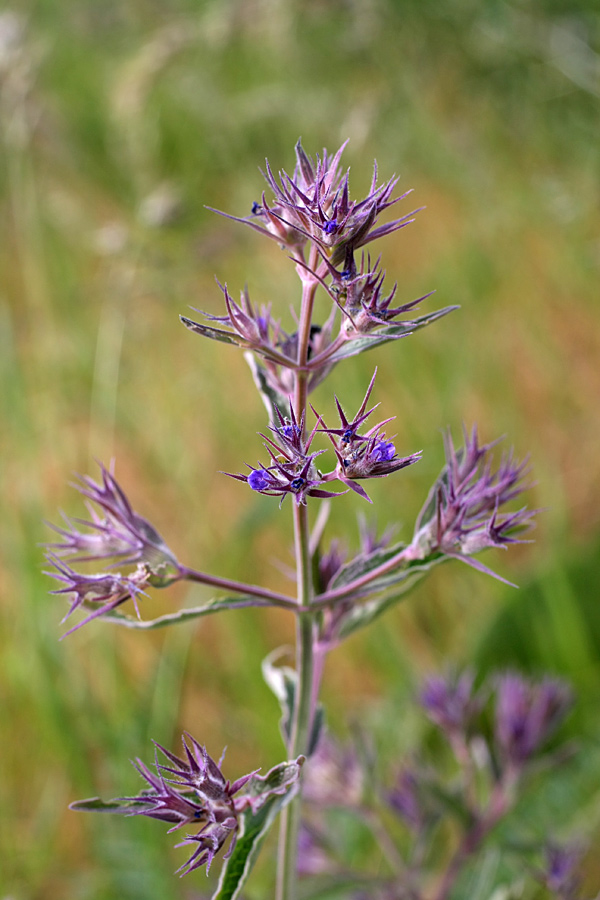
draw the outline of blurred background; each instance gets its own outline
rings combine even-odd
[[[342,735],[354,719],[371,726],[384,764],[400,759],[420,734],[413,699],[420,678],[449,664],[558,673],[574,685],[579,701],[566,729],[581,745],[577,760],[559,772],[531,815],[533,831],[551,827],[554,837],[600,835],[600,602],[600,438],[599,189],[600,10],[592,0],[259,0],[17,0],[0,11],[0,327],[2,508],[0,552],[0,860],[0,896],[12,900],[198,897],[212,885],[199,872],[180,883],[172,873],[186,858],[157,822],[76,815],[66,808],[75,798],[135,794],[140,780],[128,760],[152,757],[151,738],[177,751],[181,731],[188,728],[216,758],[227,744],[226,773],[232,777],[281,760],[277,704],[260,678],[260,659],[292,636],[288,616],[254,611],[229,613],[170,631],[131,634],[98,622],[59,643],[64,601],[49,595],[40,546],[60,508],[79,516],[84,509],[69,483],[75,472],[97,474],[96,459],[116,461],[116,474],[138,511],[151,520],[186,564],[290,590],[284,571],[292,560],[290,511],[221,475],[259,458],[266,416],[241,353],[190,334],[177,320],[193,306],[220,315],[223,303],[215,275],[236,295],[246,282],[255,302],[271,302],[289,327],[298,292],[293,267],[273,243],[206,210],[209,205],[243,217],[261,195],[264,159],[291,172],[298,136],[310,154],[351,139],[345,154],[355,197],[367,190],[376,156],[382,180],[400,174],[400,189],[415,189],[398,214],[426,205],[411,226],[380,242],[383,263],[403,302],[435,289],[423,311],[453,303],[462,308],[423,332],[338,366],[313,401],[333,421],[333,391],[350,411],[360,402],[376,361],[380,369],[373,398],[395,422],[399,453],[424,449],[423,463],[373,486],[374,509],[352,495],[334,504],[328,532],[356,547],[355,512],[376,513],[380,528],[397,521],[399,538],[410,537],[415,517],[443,462],[441,427],[478,423],[484,441],[504,434],[519,456],[530,454],[536,483],[528,502],[543,509],[533,543],[483,560],[521,588],[514,590],[458,564],[438,569],[404,604],[332,655],[324,692],[333,731]],[[210,597],[202,589],[178,587],[143,602],[148,617]],[[588,853],[588,892],[599,889],[600,868]],[[246,896],[264,898],[268,876],[259,871]]]

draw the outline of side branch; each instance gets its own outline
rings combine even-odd
[[[286,595],[271,591],[262,587],[215,576],[188,568],[180,565],[179,570],[180,579],[211,586],[227,591],[252,596],[266,601],[271,605],[297,612],[298,607],[295,600]]]

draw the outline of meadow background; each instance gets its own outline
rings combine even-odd
[[[384,264],[403,301],[437,289],[426,308],[458,303],[461,311],[378,353],[376,398],[384,415],[396,415],[399,453],[424,449],[423,463],[372,488],[379,525],[398,521],[405,537],[443,460],[440,428],[478,423],[484,440],[504,433],[519,455],[530,453],[537,483],[529,502],[544,509],[532,544],[484,560],[522,587],[514,590],[457,564],[438,570],[400,607],[333,655],[324,687],[332,729],[343,736],[353,719],[371,724],[383,761],[399,760],[423,731],[413,706],[415,687],[426,672],[475,661],[481,672],[508,666],[560,674],[573,683],[579,702],[564,732],[579,742],[579,755],[520,814],[533,830],[600,838],[600,602],[600,441],[599,186],[600,12],[593,0],[303,0],[19,0],[0,11],[0,446],[3,493],[0,542],[0,897],[13,900],[150,900],[200,897],[208,887],[201,872],[180,882],[171,873],[185,858],[159,823],[70,814],[68,802],[97,794],[107,797],[137,792],[139,780],[128,760],[151,755],[151,737],[174,749],[187,728],[216,756],[228,745],[226,772],[232,776],[279,761],[278,708],[260,676],[260,659],[292,634],[287,616],[253,611],[224,614],[191,626],[147,634],[118,631],[100,622],[59,643],[64,603],[48,594],[40,544],[51,536],[43,521],[83,510],[69,482],[74,472],[97,472],[93,459],[116,460],[116,473],[139,511],[152,520],[183,561],[199,568],[288,589],[280,565],[291,562],[289,511],[220,474],[257,460],[266,419],[241,354],[191,335],[177,320],[193,306],[218,314],[223,304],[214,274],[235,294],[247,283],[254,301],[273,303],[290,327],[289,304],[298,296],[293,268],[274,244],[206,210],[208,205],[244,216],[263,188],[259,165],[291,168],[297,137],[311,153],[351,140],[345,154],[355,196],[367,188],[375,156],[383,179],[401,174],[400,188],[415,188],[401,212],[425,205],[414,224],[381,242]],[[331,420],[333,390],[352,411],[373,372],[374,353],[340,365],[313,401]],[[143,602],[148,616],[209,597],[202,588],[176,588]],[[330,526],[354,545],[352,517],[367,505],[351,495],[335,503]],[[600,863],[592,850],[586,860],[589,894],[600,885]],[[253,900],[269,895],[260,870],[246,893]]]

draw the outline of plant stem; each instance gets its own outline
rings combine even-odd
[[[179,565],[178,575],[180,579],[208,585],[227,591],[253,596],[268,601],[273,605],[296,611],[297,605],[291,597],[271,591],[265,588],[211,575]]]
[[[313,696],[314,654],[314,611],[310,608],[314,598],[314,594],[307,506],[294,504],[294,537],[296,564],[297,597],[298,613],[296,623],[296,689],[289,752],[291,759],[308,752],[316,697]],[[282,813],[280,830],[276,895],[276,900],[293,900],[296,892],[298,839],[299,835],[302,792],[300,787],[299,792]],[[296,418],[306,428],[306,411],[308,391],[307,374],[304,369],[308,359],[311,323],[314,299],[318,281],[308,277],[302,267],[297,267],[303,286],[301,312],[298,333],[298,367],[295,374],[294,406]],[[318,255],[313,246],[309,265],[316,266]]]

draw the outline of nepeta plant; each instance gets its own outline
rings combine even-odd
[[[398,446],[390,430],[393,418],[376,419],[375,371],[358,410],[348,412],[343,395],[317,412],[308,397],[336,366],[388,342],[400,340],[444,317],[456,306],[416,315],[416,307],[430,295],[402,303],[396,299],[397,285],[385,289],[385,272],[370,252],[372,243],[412,223],[414,211],[382,224],[380,216],[408,195],[394,196],[397,178],[378,185],[377,166],[366,198],[351,200],[348,172],[340,170],[342,150],[311,159],[297,143],[295,172],[275,174],[266,162],[267,189],[246,218],[234,219],[281,246],[295,268],[301,290],[294,332],[285,331],[273,306],[253,303],[245,289],[238,303],[222,285],[225,308],[221,317],[203,313],[204,322],[181,317],[192,333],[242,349],[268,413],[259,460],[246,463],[246,471],[229,474],[246,488],[291,512],[296,562],[296,594],[289,595],[196,570],[180,562],[154,527],[133,509],[112,470],[101,467],[99,482],[84,476],[78,486],[88,509],[87,519],[65,517],[47,554],[61,593],[71,598],[66,620],[79,610],[86,614],[66,634],[98,618],[131,628],[155,628],[234,608],[278,606],[296,617],[295,669],[279,665],[277,651],[264,662],[264,676],[282,704],[282,732],[287,759],[264,775],[253,772],[231,782],[195,736],[184,734],[182,756],[157,744],[153,769],[139,759],[135,764],[145,784],[139,795],[106,802],[96,799],[73,804],[78,810],[100,810],[159,819],[181,834],[190,855],[179,871],[186,875],[222,856],[223,864],[215,899],[238,898],[267,831],[280,816],[276,898],[290,900],[296,896],[298,872],[309,871],[313,860],[328,866],[325,850],[318,851],[309,822],[301,829],[303,791],[315,802],[325,804],[332,789],[319,779],[327,749],[319,695],[325,660],[332,648],[390,608],[437,565],[453,558],[494,576],[477,556],[482,550],[517,543],[533,517],[527,509],[504,510],[522,492],[527,466],[507,452],[495,463],[492,443],[481,443],[475,426],[457,447],[448,431],[445,437],[446,464],[427,497],[409,543],[393,543],[391,530],[380,539],[362,523],[359,550],[350,556],[335,539],[324,545],[329,502],[343,503],[351,490],[370,503],[368,481],[393,477],[393,490],[422,453]],[[417,864],[397,867],[398,850],[380,822],[378,833],[393,863],[391,877],[370,893],[374,896],[446,899],[460,869],[511,803],[509,798],[525,765],[559,721],[567,706],[564,689],[551,682],[535,686],[508,675],[499,684],[487,806],[475,799],[473,745],[468,732],[480,703],[466,674],[453,683],[433,679],[425,686],[421,700],[429,716],[445,732],[464,770],[468,821],[463,841],[435,891],[417,878]],[[146,622],[139,617],[148,588],[165,588],[178,581],[198,582],[223,592],[212,601]],[[424,777],[405,768],[387,795],[387,805],[415,831],[424,861],[423,837],[436,817],[422,801]],[[360,766],[348,756],[336,797],[343,805],[361,805]],[[572,885],[568,856],[550,849],[554,883]],[[330,311],[324,322],[315,322],[313,311],[317,290],[329,297]],[[131,599],[137,618],[120,609]],[[561,886],[556,896],[572,896]],[[88,575],[91,562],[101,570]]]

